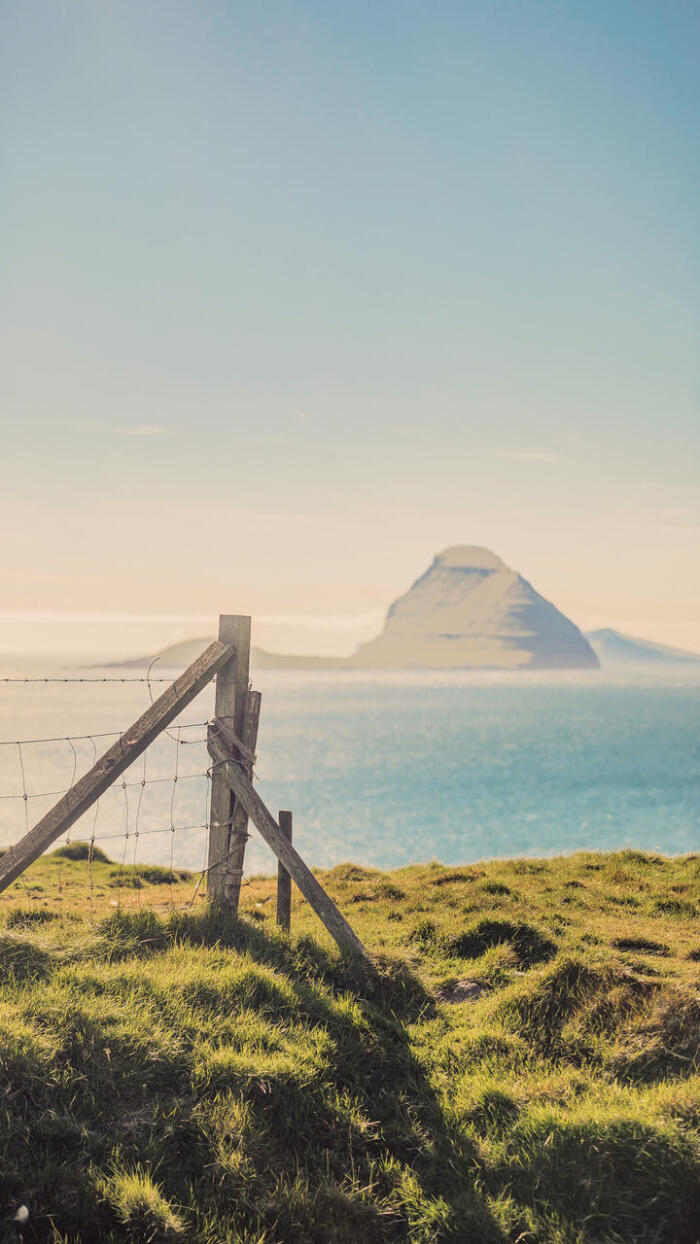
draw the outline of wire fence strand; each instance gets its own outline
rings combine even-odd
[[[0,678],[0,683],[7,684],[82,684],[86,683],[101,684],[116,683],[120,684],[131,683],[137,684],[160,683],[169,683],[173,680],[168,678],[130,677],[38,677],[4,676]]]
[[[107,903],[105,886],[117,888],[116,906],[121,907],[125,889],[136,889],[136,903],[141,906],[143,887],[159,872],[168,873],[170,906],[183,901],[177,884],[184,879],[196,882],[186,901],[190,907],[201,893],[209,871],[227,861],[232,851],[210,865],[207,860],[211,810],[211,778],[216,767],[206,749],[211,719],[180,722],[163,729],[151,745],[49,850],[62,847],[67,852],[56,859],[55,890],[40,889],[23,872],[17,880],[31,906],[56,902],[60,911],[67,912],[74,883],[66,860],[86,858],[88,901],[91,922],[97,917],[98,899]],[[1,842],[16,841],[29,832],[37,814],[30,816],[30,805],[37,809],[37,800],[60,800],[74,788],[77,778],[98,764],[99,754],[125,735],[123,728],[82,733],[0,740],[0,761],[6,748],[16,750],[16,778],[3,762],[0,773],[0,807],[6,809],[0,822]],[[154,701],[152,685],[173,682],[169,677],[152,677],[152,664],[144,676],[1,676],[2,684],[145,684],[151,705]],[[256,755],[232,734],[239,755],[238,762],[252,775]],[[202,867],[191,867],[196,842],[185,843],[182,836],[203,833]],[[181,766],[182,746],[203,750],[202,762]],[[145,842],[167,835],[161,851],[155,846],[145,849]],[[169,859],[166,868],[142,860],[143,853],[152,859]],[[19,801],[24,811],[14,824],[12,809]],[[85,856],[67,854],[85,841]],[[107,880],[98,863],[112,866]],[[190,870],[178,867],[177,860],[187,860]],[[232,733],[233,716],[223,715]],[[44,780],[60,773],[59,782]],[[203,791],[203,806],[199,803],[199,784]],[[104,843],[111,859],[100,853]],[[166,739],[173,744],[168,755]],[[11,790],[18,779],[20,788]],[[202,807],[202,819],[195,815]]]

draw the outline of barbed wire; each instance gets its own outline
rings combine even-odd
[[[15,676],[7,677],[0,677],[0,683],[9,684],[77,684],[87,683],[96,684],[117,683],[121,684],[130,683],[138,684],[157,683],[169,683],[174,681],[168,678],[128,677],[27,677]]]
[[[120,910],[128,890],[136,889],[136,903],[141,908],[143,888],[149,884],[149,871],[153,865],[139,859],[140,841],[169,833],[169,906],[194,904],[211,869],[224,866],[236,847],[231,847],[222,858],[209,863],[204,857],[201,868],[188,869],[186,879],[180,866],[176,866],[176,837],[205,831],[204,852],[208,850],[211,821],[211,778],[221,763],[208,756],[205,766],[181,771],[180,748],[187,744],[205,746],[212,720],[178,723],[169,730],[164,730],[142,756],[133,762],[84,816],[91,820],[87,836],[88,896],[90,919],[95,920],[98,895],[105,902],[104,886],[116,886],[116,905]],[[20,791],[0,794],[0,800],[5,807],[19,800],[23,806],[23,832],[30,832],[29,804],[39,799],[61,798],[73,789],[84,750],[75,745],[88,745],[92,752],[88,769],[98,762],[98,741],[119,738],[123,733],[115,730],[79,735],[0,741],[0,746],[16,748]],[[26,763],[26,749],[43,744],[65,744],[71,775],[66,787],[31,789]],[[24,873],[17,879],[30,906],[56,901],[61,911],[70,897],[65,860],[60,854],[56,861],[56,888],[53,895],[45,888],[36,890]],[[183,816],[184,823],[178,823],[178,792],[182,783],[203,782],[204,790],[203,820]],[[233,732],[233,715],[224,715],[231,741],[240,749],[237,757],[230,757],[252,776],[255,754]],[[155,813],[160,805],[159,824],[153,824],[154,809],[148,808],[147,791],[171,784],[168,815],[158,798]],[[69,847],[73,834],[81,842],[81,818],[51,848]],[[168,750],[156,746],[167,737],[174,748],[171,774],[161,772]],[[111,860],[102,860],[96,850],[102,844],[123,842],[123,850],[110,851]],[[107,862],[119,872],[108,880],[96,873],[95,864]],[[181,898],[180,883],[191,876],[195,888],[187,900]],[[149,770],[149,758],[156,747],[160,772]],[[114,800],[120,789],[123,798],[122,823],[118,828],[119,812]],[[54,749],[48,764],[55,767],[61,754]],[[221,829],[233,825],[233,817],[217,823]],[[184,810],[192,808],[192,797],[186,796]],[[185,738],[183,734],[198,731],[197,738]],[[130,791],[139,791],[134,803],[130,799]],[[241,872],[241,884],[250,884]],[[129,882],[121,874],[132,875]]]
[[[6,794],[0,795],[0,801],[6,801],[24,799],[30,800],[39,798],[58,797],[64,796],[74,783],[72,780],[69,786],[57,790],[23,793]],[[143,787],[149,785],[170,783],[173,778],[167,777],[151,778],[119,783],[119,785],[126,788]],[[196,771],[198,772],[179,775],[179,782],[200,778],[207,776],[206,771]]]
[[[122,729],[107,731],[79,735],[67,735],[37,738],[0,740],[0,746],[14,747],[19,744],[24,745],[60,742],[69,742],[88,741],[106,738],[119,738],[126,732]],[[211,724],[209,720],[181,723],[181,730],[207,727]],[[206,738],[193,740],[189,739],[181,739],[182,746],[194,743],[206,742]]]

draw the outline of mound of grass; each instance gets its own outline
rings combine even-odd
[[[11,928],[19,927],[23,928],[36,926],[59,918],[58,913],[45,907],[23,908],[16,907],[7,914],[6,927]]]
[[[49,1244],[186,1241],[196,1244],[464,1244],[510,1244],[696,1243],[700,1208],[700,1004],[697,974],[697,920],[658,906],[671,896],[691,906],[700,898],[697,861],[624,854],[490,864],[454,871],[433,865],[386,874],[348,864],[320,876],[373,954],[373,970],[343,963],[296,892],[291,937],[274,931],[273,880],[258,877],[244,889],[240,919],[205,903],[187,875],[141,871],[142,889],[110,888],[110,881],[130,872],[107,860],[63,859],[48,856],[0,900],[0,1204],[30,1207],[23,1239]],[[610,902],[629,887],[641,896],[638,909]]]
[[[460,933],[452,935],[446,939],[445,948],[453,956],[470,959],[480,957],[490,948],[498,945],[507,944],[511,945],[520,964],[525,967],[550,959],[556,952],[556,943],[536,928],[524,922],[512,922],[508,920],[482,919],[476,924]]]
[[[53,956],[33,939],[21,939],[14,935],[0,934],[0,986],[6,983],[12,988],[17,984],[48,976],[55,965]],[[16,926],[18,922],[16,920],[12,923]]]
[[[173,869],[164,866],[148,864],[140,864],[136,866],[121,866],[111,867],[109,871],[109,884],[113,886],[139,889],[149,885],[161,886],[170,885],[174,882],[191,880],[193,875],[189,870],[181,869]]]
[[[502,882],[492,880],[484,883],[482,887],[484,893],[491,895],[499,895],[503,896],[511,894],[511,888]]]
[[[108,856],[96,845],[81,841],[77,841],[65,844],[52,852],[52,858],[57,859],[63,859],[73,861],[88,861],[91,857],[94,862],[109,862]]]
[[[697,916],[698,910],[695,903],[691,901],[679,899],[672,896],[665,896],[654,901],[653,909],[655,914],[664,915],[669,915],[693,918]]]
[[[670,953],[670,949],[667,945],[647,938],[639,937],[625,937],[615,939],[613,943],[616,948],[623,951],[638,951],[642,953],[649,954],[666,956]]]

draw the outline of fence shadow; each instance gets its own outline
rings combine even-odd
[[[408,964],[386,959],[345,961],[327,952],[310,938],[293,939],[269,933],[212,905],[194,913],[174,913],[162,921],[148,912],[131,915],[116,913],[104,924],[102,934],[109,958],[153,957],[176,945],[226,949],[246,954],[255,963],[280,973],[293,996],[295,1016],[301,1023],[324,1028],[332,1046],[322,1076],[293,1074],[287,1069],[248,1080],[244,1095],[253,1113],[255,1127],[287,1165],[291,1148],[310,1183],[308,1195],[314,1197],[312,1172],[324,1172],[322,1182],[333,1179],[339,1187],[353,1170],[353,1178],[375,1183],[375,1196],[366,1199],[356,1225],[363,1241],[428,1238],[455,1242],[471,1238],[490,1244],[507,1240],[475,1187],[476,1156],[471,1144],[446,1116],[426,1070],[411,1045],[409,1026],[435,1017],[435,1002]],[[339,1134],[348,1124],[338,1113],[338,1102],[351,1100],[356,1104],[358,1116],[371,1122],[365,1133],[340,1143]],[[281,1197],[274,1219],[285,1240],[302,1239]],[[215,1090],[241,1090],[240,1068],[234,1067],[229,1082],[219,1071]],[[325,1212],[352,1218],[359,1208],[348,1201]],[[416,1224],[434,1215],[434,1235],[421,1234]],[[346,1239],[345,1226],[337,1237],[329,1221],[327,1239]]]

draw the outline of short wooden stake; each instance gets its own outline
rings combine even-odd
[[[289,933],[291,920],[291,879],[290,875],[282,863],[278,860],[277,897],[277,925]],[[293,833],[293,821],[292,812],[280,810],[278,820],[279,828],[289,842],[292,843]]]
[[[297,886],[336,942],[343,955],[368,960],[367,954],[360,940],[293,846],[281,832],[279,826],[258,794],[237,758],[236,741],[230,736],[226,724],[214,719],[208,732],[208,749],[218,772],[225,776],[238,801],[242,804],[247,814],[277,858],[283,863]]]

